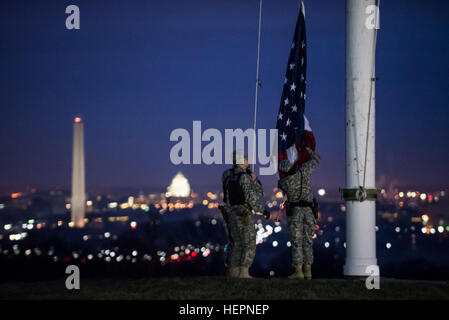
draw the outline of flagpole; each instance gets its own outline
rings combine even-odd
[[[260,85],[259,76],[260,56],[261,38],[261,34],[262,12],[262,4],[263,0],[260,0],[259,11],[259,15],[258,36],[257,59],[256,76],[255,93],[254,114],[253,131],[254,129],[253,150],[253,154],[251,166],[251,170],[254,172],[255,163],[256,155],[256,130],[257,118],[258,96],[258,89]]]
[[[375,29],[366,26],[366,7],[370,5],[375,6],[375,0],[362,1],[358,0],[346,0],[346,120],[346,188],[342,191],[346,204],[346,257],[343,271],[345,276],[365,277],[369,275],[379,275],[376,254],[376,214],[375,159],[375,89],[373,81],[374,59],[374,51]]]

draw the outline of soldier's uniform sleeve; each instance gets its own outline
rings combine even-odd
[[[264,207],[262,205],[260,201],[260,195],[257,190],[255,190],[254,186],[254,182],[253,182],[251,177],[247,174],[243,174],[240,179],[240,185],[243,191],[245,198],[245,202],[249,205],[251,209],[257,212],[262,212],[264,211]]]
[[[222,182],[224,185],[225,180],[229,174],[228,171],[229,170],[225,170],[222,175]]]
[[[319,166],[320,161],[320,157],[316,152],[311,149],[307,147],[306,149],[310,155],[311,157],[311,159],[302,165],[303,170],[307,170],[310,171],[314,169]]]
[[[226,205],[228,205],[227,196],[227,192],[225,184],[226,179],[229,177],[231,171],[227,170],[223,172],[222,176],[222,180],[223,196],[223,201],[224,201]]]
[[[262,198],[264,195],[264,191],[261,183],[257,178],[256,181],[253,181],[254,187],[256,191],[259,196],[259,198]]]
[[[285,181],[284,179],[280,179],[278,182],[278,188],[282,190],[285,195],[286,192],[286,188]]]

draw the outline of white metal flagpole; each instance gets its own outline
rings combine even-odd
[[[346,256],[344,271],[344,276],[367,276],[373,274],[373,270],[378,270],[376,255],[376,235],[375,202],[377,195],[375,188],[375,107],[373,78],[375,29],[367,26],[367,20],[369,16],[366,12],[367,6],[375,6],[375,0],[346,0],[346,7],[346,188],[343,193],[346,201]]]

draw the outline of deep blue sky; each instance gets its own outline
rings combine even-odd
[[[74,115],[81,115],[85,121],[87,180],[87,187],[165,186],[178,170],[184,171],[194,187],[219,186],[220,172],[225,166],[173,166],[169,159],[169,133],[176,128],[191,128],[193,120],[201,120],[204,128],[247,128],[252,126],[257,36],[258,0],[88,1],[30,1],[8,0],[0,3],[0,188],[20,189],[26,186],[57,188],[70,186],[72,123]],[[377,85],[377,177],[383,181],[403,185],[446,185],[449,181],[449,80],[449,0],[414,1],[389,0],[382,3],[377,55],[377,74],[381,79]],[[308,79],[306,111],[317,139],[317,149],[324,160],[314,176],[314,185],[333,187],[344,186],[344,12],[344,0],[305,0],[308,43]],[[263,20],[259,128],[274,128],[287,60],[297,15],[298,0],[264,0]],[[81,30],[65,29],[65,7],[70,4],[78,4],[81,12]],[[275,177],[263,181],[275,185]]]

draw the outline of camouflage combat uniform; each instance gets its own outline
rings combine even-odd
[[[245,205],[231,205],[228,200],[225,204],[228,214],[227,229],[229,238],[229,242],[227,248],[227,257],[226,262],[228,267],[250,267],[254,260],[256,248],[256,234],[255,225],[252,218],[253,212],[263,212],[264,210],[260,200],[263,196],[263,190],[262,186],[258,180],[253,180],[249,172],[235,166],[234,168],[227,170],[223,173],[222,180],[224,188],[223,192],[227,193],[225,185],[226,180],[232,175],[236,175],[240,173],[245,173],[240,176],[239,183],[244,195],[245,201]],[[225,195],[225,200],[230,198]]]
[[[292,262],[295,267],[304,264],[309,265],[313,264],[313,236],[315,229],[316,221],[311,207],[293,207],[291,216],[287,216],[288,232],[292,248]],[[312,172],[318,165],[320,160],[319,155],[312,150],[308,148],[307,149],[312,159],[302,165],[300,169],[293,174],[285,177],[278,182],[278,187],[286,193],[288,202],[312,201],[312,197],[310,180]],[[283,172],[287,172],[291,169],[292,165],[288,160],[283,160],[279,165],[279,170]]]

